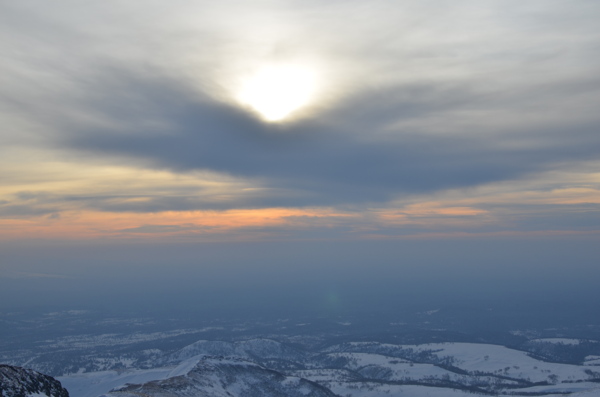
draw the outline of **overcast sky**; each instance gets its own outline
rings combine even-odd
[[[530,238],[588,242],[588,260],[600,235],[600,28],[600,4],[597,0],[319,1],[104,1],[100,2],[24,0],[0,3],[0,246],[13,249],[4,258],[5,276],[54,274],[58,271],[40,250],[35,271],[18,273],[19,257],[28,247],[54,243],[68,251],[71,244],[212,244],[252,242],[268,248],[283,241],[387,241],[390,248],[397,241],[493,241]]]

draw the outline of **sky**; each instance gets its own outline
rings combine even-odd
[[[38,282],[55,280],[55,292],[66,288],[57,281],[80,277],[114,286],[113,274],[138,274],[141,265],[157,283],[170,273],[181,274],[180,279],[210,279],[221,285],[280,274],[285,285],[300,285],[301,274],[323,270],[330,285],[344,271],[354,284],[375,268],[386,268],[380,281],[411,273],[468,275],[477,264],[484,278],[496,279],[506,269],[517,271],[515,262],[533,274],[555,274],[554,285],[576,268],[573,287],[600,275],[593,265],[600,234],[600,73],[600,4],[594,0],[537,0],[279,1],[109,1],[98,2],[26,0],[0,3],[0,228],[0,282],[7,288],[35,291]]]

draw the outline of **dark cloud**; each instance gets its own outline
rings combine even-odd
[[[226,199],[210,197],[202,197],[201,194],[182,196],[175,192],[165,192],[161,195],[151,193],[134,195],[130,194],[114,195],[87,195],[83,193],[78,195],[68,195],[52,194],[45,192],[40,192],[35,198],[25,199],[15,197],[13,201],[0,202],[0,215],[4,218],[17,218],[48,215],[50,219],[58,219],[63,210],[83,209],[112,212],[150,213],[166,211],[223,210],[247,206],[254,207],[269,204],[271,200],[276,205],[277,199],[272,197],[282,197],[276,194],[266,196],[251,193],[247,194],[232,195]],[[164,191],[165,188],[155,187],[156,189]],[[152,191],[152,186],[147,189]]]
[[[63,144],[97,157],[109,156],[134,159],[152,167],[165,168],[182,172],[205,169],[232,175],[262,180],[268,186],[286,193],[278,196],[248,198],[242,205],[316,205],[349,204],[388,200],[401,193],[422,193],[451,188],[460,188],[517,178],[530,173],[551,169],[554,164],[595,158],[600,149],[600,143],[595,137],[598,125],[572,123],[567,126],[522,127],[520,131],[499,132],[492,119],[488,130],[432,134],[394,126],[397,122],[441,117],[467,108],[481,106],[480,95],[469,86],[426,84],[387,87],[374,92],[359,93],[317,116],[286,124],[267,124],[234,106],[212,100],[159,75],[140,78],[121,71],[121,77],[103,88],[101,99],[93,104],[114,124],[114,129],[71,125],[69,133],[61,137]],[[154,127],[146,127],[148,118],[157,121]],[[188,207],[180,203],[177,208]]]
[[[456,3],[412,1],[396,7],[381,1],[360,8],[356,2],[310,3],[284,3],[263,8],[233,2],[230,6],[175,4],[167,10],[132,5],[103,3],[91,7],[49,7],[41,2],[3,6],[0,43],[11,56],[2,61],[0,104],[9,120],[18,119],[28,127],[0,134],[0,140],[64,156],[66,162],[125,165],[182,172],[208,170],[245,179],[262,190],[231,190],[227,199],[206,196],[195,191],[174,194],[161,186],[136,194],[107,191],[105,195],[78,194],[27,201],[28,208],[3,205],[11,213],[54,213],[60,200],[108,211],[156,211],[299,205],[348,205],[384,202],[403,194],[424,193],[516,179],[532,173],[562,168],[566,164],[595,158],[600,151],[597,117],[593,108],[600,94],[595,17],[599,6],[589,3],[579,7],[537,1],[530,4],[466,1]],[[309,117],[284,125],[265,124],[235,105],[211,98],[215,86],[228,85],[221,78],[263,62],[301,58],[314,54],[328,68],[337,99]],[[257,22],[265,23],[265,32],[254,29]]]

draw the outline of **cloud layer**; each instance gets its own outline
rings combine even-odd
[[[595,108],[600,99],[597,17],[600,6],[591,1],[476,2],[468,0],[364,4],[357,2],[262,2],[250,5],[233,1],[216,4],[109,2],[86,7],[66,1],[53,6],[37,1],[1,6],[0,45],[8,55],[0,64],[0,119],[6,127],[0,135],[4,184],[0,189],[0,213],[4,230],[42,230],[50,223],[72,231],[87,223],[89,233],[152,235],[206,234],[251,228],[303,236],[313,234],[341,235],[467,232],[594,231],[599,197],[598,163],[600,118]],[[315,102],[286,123],[267,123],[235,100],[235,88],[252,69],[275,62],[307,62],[318,67],[322,84]],[[216,211],[219,222],[205,222]]]

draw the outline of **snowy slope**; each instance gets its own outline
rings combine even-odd
[[[105,396],[110,397],[139,397],[140,395],[156,397],[168,396],[173,397],[203,397],[260,396],[265,397],[278,396],[301,397],[335,397],[332,392],[316,383],[301,378],[288,376],[241,359],[217,357],[205,357],[186,374],[143,384],[127,385],[111,392]]]
[[[199,357],[182,361],[179,365],[175,366],[165,367],[143,370],[105,371],[77,374],[57,378],[62,382],[62,383],[70,392],[73,397],[96,397],[109,391],[127,384],[131,384],[144,383],[155,380],[161,380],[187,374],[200,361]]]
[[[457,373],[433,364],[423,363],[416,363],[392,357],[368,353],[330,353],[331,362],[344,363],[343,367],[353,371],[365,379],[407,383],[412,382],[427,382],[433,385],[450,384],[455,384],[468,387],[475,386],[519,386],[517,381],[490,376],[480,375],[472,375],[461,373]]]
[[[500,374],[511,378],[526,379],[535,382],[548,381],[552,382],[571,381],[581,381],[590,379],[590,376],[582,366],[546,362],[535,359],[529,356],[524,352],[507,348],[503,346],[484,344],[454,343],[443,343],[441,344],[430,344],[415,346],[403,346],[418,351],[429,351],[434,355],[441,358],[446,357],[452,357],[454,361],[453,365],[464,370],[471,372],[479,371],[487,373]]]
[[[482,374],[493,375],[535,382],[548,382],[552,383],[568,381],[586,381],[595,376],[589,374],[589,369],[582,366],[547,362],[530,357],[526,352],[520,351],[497,345],[466,343],[436,343],[417,345],[397,345],[368,342],[360,343],[350,343],[334,346],[327,350],[331,352],[369,352],[421,362],[450,365],[471,374]]]
[[[0,364],[0,396],[7,397],[37,397],[41,396],[58,397],[69,397],[68,391],[63,387],[59,381],[49,376],[37,372],[30,369]]]
[[[368,382],[362,383],[335,383],[330,386],[331,391],[340,396],[365,397],[388,397],[392,396],[415,397],[474,397],[478,395],[466,391],[437,387],[432,387],[413,385],[393,385]]]

